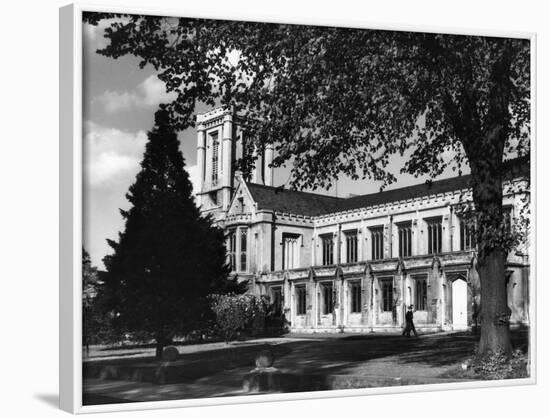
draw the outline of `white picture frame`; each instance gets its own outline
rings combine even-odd
[[[301,393],[269,394],[258,396],[162,401],[108,405],[82,406],[82,310],[81,306],[82,190],[82,99],[82,12],[88,11],[196,17],[236,19],[240,17],[212,13],[207,15],[191,15],[183,11],[143,8],[99,6],[80,3],[60,8],[60,184],[60,257],[59,261],[60,269],[60,322],[59,356],[60,366],[60,406],[63,410],[78,414],[113,411],[148,410],[164,408],[189,407],[309,399],[448,390],[534,384],[537,380],[536,330],[537,326],[536,303],[537,272],[536,265],[536,192],[534,196],[531,213],[532,219],[531,260],[530,312],[531,326],[530,339],[531,359],[531,376],[527,379],[518,380],[466,382],[446,384],[391,387]],[[536,35],[532,33],[520,33],[451,29],[367,23],[362,27],[373,29],[439,31],[452,34],[510,36],[531,39],[531,51],[532,106],[531,110],[532,132],[531,180],[532,188],[537,190],[537,181],[535,168],[536,146]],[[326,24],[344,26],[351,23],[336,21],[320,21],[310,22],[302,18],[278,20],[265,16],[246,16],[246,20],[268,21],[278,23]]]

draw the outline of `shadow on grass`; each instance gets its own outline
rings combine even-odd
[[[457,365],[473,355],[475,347],[479,340],[479,335],[469,332],[444,333],[427,336],[422,335],[418,338],[406,338],[394,335],[375,336],[369,335],[355,335],[339,339],[330,339],[320,342],[301,342],[293,343],[289,346],[292,351],[287,355],[276,360],[276,365],[290,369],[299,369],[304,372],[312,372],[324,374],[353,373],[357,367],[370,361],[387,357],[395,357],[395,365],[424,366],[431,368],[442,368]],[[525,352],[528,346],[528,332],[524,330],[517,330],[510,332],[514,349],[521,349]]]
[[[461,333],[454,334],[452,338],[444,337],[435,337],[418,344],[414,349],[408,352],[404,352],[399,358],[399,363],[412,364],[416,363],[433,367],[441,367],[453,365],[462,362],[472,355],[475,346],[479,337],[468,332]]]
[[[365,377],[365,370],[377,368],[361,368],[371,360],[388,358],[381,370],[386,370],[394,364],[394,369],[399,373],[401,365],[407,367],[408,377],[414,382],[418,368],[418,382],[423,378],[446,378],[444,371],[460,363],[472,355],[479,336],[468,332],[450,334],[445,333],[410,339],[395,335],[353,335],[348,337],[289,341],[278,345],[260,344],[239,346],[182,354],[179,360],[169,365],[166,379],[162,383],[167,385],[148,385],[148,394],[140,387],[139,401],[149,401],[158,398],[202,398],[226,395],[241,395],[243,376],[253,369],[255,356],[262,350],[268,348],[274,352],[276,368],[304,375],[313,375],[328,378],[335,375],[360,375],[356,372],[361,369]],[[140,358],[123,358],[103,361],[99,364],[89,363],[84,366],[84,378],[114,379],[126,381],[154,382],[155,373],[160,364],[152,357]],[[512,337],[514,348],[526,348],[528,344],[528,331],[513,331]],[[119,374],[102,378],[98,371],[107,370],[109,366],[119,368]],[[106,398],[94,398],[95,405],[100,401],[110,401],[109,392],[105,390]],[[442,368],[442,373],[437,370],[425,372],[426,368]],[[178,383],[186,383],[184,393]]]
[[[275,345],[263,344],[247,345],[182,354],[179,360],[171,365],[171,382],[190,382],[205,376],[240,367],[254,368],[255,355],[265,348],[271,349],[276,359],[274,366],[306,373],[327,374],[346,373],[359,365],[372,360],[396,355],[400,363],[427,363],[435,367],[455,363],[471,353],[475,342],[471,335],[442,334],[428,338],[409,339],[394,335],[358,336],[337,339],[333,338],[312,341],[304,340]],[[83,369],[85,377],[144,381],[151,382],[155,380],[155,372],[159,364],[152,355],[148,357],[105,359],[98,363],[91,362],[85,363]]]
[[[480,336],[471,332],[454,333],[451,337],[443,335],[428,339],[424,342],[417,345],[413,351],[400,355],[399,360],[400,363],[417,363],[437,367],[448,366],[460,363],[473,356]],[[520,329],[511,331],[511,338],[513,349],[519,349],[526,353],[528,349],[529,339],[528,330],[524,329]]]
[[[275,355],[283,355],[288,353],[289,349],[286,345],[271,345],[267,343],[258,344],[258,343],[232,346],[227,346],[209,350],[186,353],[180,353],[178,361],[189,362],[194,362],[203,360],[206,361],[216,358],[231,358],[233,357],[238,358],[241,354],[252,353],[256,353],[264,349],[271,349]],[[158,363],[153,352],[148,356],[125,358],[121,358],[124,356],[133,356],[137,353],[129,352],[118,353],[115,358],[102,359],[101,364],[124,365],[139,364],[154,364]],[[83,365],[94,365],[94,362],[87,362]],[[100,357],[96,359],[101,359]]]
[[[286,355],[292,350],[286,345],[255,344],[251,345],[239,346],[183,354],[175,361],[170,363],[157,361],[153,356],[134,358],[119,358],[88,362],[83,363],[83,374],[85,379],[104,379],[140,382],[146,382],[160,384],[191,382],[209,375],[240,367],[254,368],[256,355],[264,349],[270,349],[276,357],[281,357]]]

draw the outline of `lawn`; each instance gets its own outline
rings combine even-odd
[[[180,359],[165,367],[154,360],[154,347],[139,346],[116,349],[94,347],[83,366],[84,380],[84,398],[88,403],[142,401],[173,399],[199,398],[247,394],[242,390],[243,378],[255,367],[254,361],[257,354],[264,349],[271,349],[275,357],[275,367],[282,373],[300,381],[291,391],[350,388],[451,382],[471,380],[474,376],[470,370],[463,371],[462,365],[474,352],[477,336],[469,332],[432,334],[410,339],[395,335],[368,334],[364,335],[288,335],[278,338],[248,340],[226,344],[222,342],[206,344],[178,346]],[[528,343],[527,331],[517,331],[513,333],[513,346],[526,352]]]

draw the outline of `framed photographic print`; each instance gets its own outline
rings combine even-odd
[[[60,407],[77,413],[313,398],[529,384],[536,382],[535,252],[534,99],[535,34],[526,33],[474,33],[417,27],[359,26],[339,22],[227,20],[222,16],[196,16],[156,10],[72,5],[60,9],[61,254],[60,265]]]

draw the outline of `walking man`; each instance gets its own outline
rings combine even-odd
[[[413,307],[415,307],[411,304],[408,308],[408,310],[405,316],[405,318],[406,324],[402,334],[404,336],[410,337],[411,330],[414,334],[416,338],[418,335],[414,325],[413,318]]]

